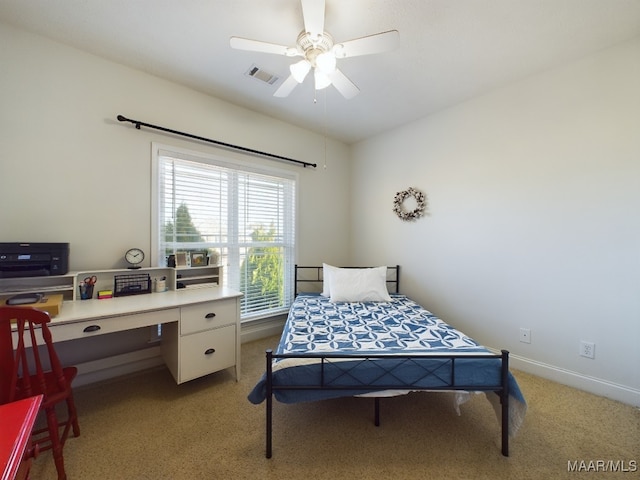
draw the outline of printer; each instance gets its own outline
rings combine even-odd
[[[69,250],[69,243],[0,243],[0,278],[6,278],[63,275],[68,272]]]

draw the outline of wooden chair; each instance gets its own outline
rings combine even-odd
[[[42,394],[43,400],[40,409],[46,416],[47,427],[33,431],[33,442],[38,446],[40,451],[52,449],[59,480],[66,479],[63,456],[63,446],[71,429],[76,437],[80,434],[76,410],[73,398],[71,384],[77,373],[77,367],[62,367],[54,347],[50,330],[47,324],[51,321],[48,313],[29,307],[18,307],[0,306],[0,403],[6,403]],[[56,405],[66,402],[67,419],[59,422],[56,410]],[[11,327],[14,321],[17,328],[17,344],[13,344]],[[38,348],[29,348],[33,345],[42,345]]]

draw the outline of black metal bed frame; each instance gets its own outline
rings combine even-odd
[[[501,451],[503,456],[509,456],[509,352],[502,349],[501,354],[427,355],[409,355],[405,356],[384,354],[366,355],[325,354],[321,355],[305,354],[274,354],[270,348],[266,353],[266,458],[272,458],[273,411],[273,393],[279,390],[339,390],[368,392],[390,390],[468,391],[494,392],[499,395],[501,406]],[[348,372],[354,363],[375,362],[382,359],[396,360],[396,364],[381,370],[380,377],[394,376],[394,372],[409,363],[415,368],[420,368],[424,375],[410,383],[403,382],[383,384],[375,382],[364,383],[354,379],[353,383],[344,382],[345,378],[350,377]],[[317,360],[320,370],[320,382],[306,385],[275,385],[273,381],[273,360],[289,358],[301,358]],[[499,385],[459,385],[455,383],[456,361],[464,359],[496,359],[501,361]],[[296,265],[295,275],[297,295],[297,282],[321,282],[322,267],[300,267]],[[315,279],[298,279],[298,269],[316,269],[317,275]],[[374,424],[380,426],[380,397],[374,397]],[[398,294],[399,276],[399,266],[387,268],[395,272],[395,277],[386,281],[395,285],[394,292]],[[441,385],[424,387],[419,383],[426,378],[436,379]],[[326,378],[325,370],[330,366],[335,370],[330,380]],[[336,377],[335,368],[342,370],[343,374]],[[420,359],[430,361],[426,364],[421,363]],[[380,369],[380,363],[375,364]],[[436,360],[435,366],[431,361]]]

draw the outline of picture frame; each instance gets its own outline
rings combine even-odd
[[[206,266],[208,262],[208,258],[206,252],[191,252],[190,255],[190,262],[192,267],[205,266]]]
[[[185,252],[177,252],[175,256],[176,266],[177,267],[186,267],[187,265],[187,253]]]

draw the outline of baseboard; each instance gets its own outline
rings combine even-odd
[[[516,369],[529,373],[575,388],[591,393],[618,401],[636,407],[640,407],[640,390],[629,387],[554,366],[516,355],[510,355],[510,366]]]
[[[241,343],[245,343],[261,339],[267,337],[281,334],[285,323],[286,317],[277,317],[275,318],[266,319],[263,321],[255,321],[242,326],[241,333]]]

